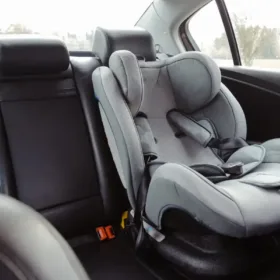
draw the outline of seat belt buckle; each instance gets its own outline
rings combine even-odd
[[[245,165],[241,162],[234,162],[230,163],[224,163],[221,167],[224,171],[224,172],[229,174],[232,175],[241,175],[243,172],[243,165]]]
[[[108,237],[106,233],[105,228],[101,226],[102,227],[97,227],[96,230],[97,235],[99,240],[102,241],[103,241],[107,239],[108,239]]]
[[[120,225],[123,230],[126,226],[128,217],[128,211],[124,211],[126,212],[123,212],[121,219],[121,222]]]
[[[109,225],[105,227],[101,226],[96,228],[96,231],[98,238],[100,241],[104,241],[108,239],[109,240],[116,238],[116,235],[112,226],[113,225]]]
[[[110,224],[109,226],[106,226],[105,229],[106,234],[108,239],[110,240],[115,238],[116,236],[113,228]]]

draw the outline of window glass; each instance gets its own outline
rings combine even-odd
[[[50,0],[46,1],[34,0],[11,0],[1,3],[0,29],[0,33],[5,34],[27,34],[34,33],[48,35],[56,35],[63,39],[70,50],[91,50],[93,33],[97,25],[108,28],[125,28],[134,26],[134,25],[152,1],[153,0],[81,0],[74,2],[67,0]]]
[[[280,0],[225,0],[235,32],[242,61],[242,65],[265,68],[280,68],[280,16],[279,18]]]
[[[191,19],[187,27],[193,39],[201,51],[207,54],[215,60],[220,66],[224,66],[233,65],[232,56],[225,30],[218,8],[215,1],[212,1],[196,13]]]

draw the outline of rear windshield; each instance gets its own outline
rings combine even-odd
[[[80,0],[73,2],[66,0],[50,0],[46,1],[36,0],[10,0],[1,2],[0,30],[0,34],[32,34],[55,35],[61,38],[66,44],[70,51],[88,51],[92,49],[92,40],[96,26],[101,26],[107,28],[127,28],[133,26],[148,7],[153,0]]]

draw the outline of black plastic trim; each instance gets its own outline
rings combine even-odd
[[[241,60],[237,42],[231,21],[224,0],[214,0],[217,4],[217,6],[221,16],[222,21],[224,25],[228,40],[233,59],[234,65],[239,66],[241,65]],[[188,28],[184,28],[190,21],[192,17],[204,7],[211,2],[212,1],[210,1],[185,20],[182,23],[179,28],[179,32],[182,42],[185,47],[187,51],[198,50],[200,50],[195,41],[192,37],[190,32]]]
[[[206,3],[200,8],[187,18],[183,21],[179,27],[179,34],[183,44],[187,51],[193,51],[197,50],[200,51],[200,49],[193,38],[189,30],[189,26],[188,28],[189,23],[193,16],[211,2],[212,1],[209,1]]]
[[[91,51],[69,51],[70,56],[77,57],[95,57],[94,53]]]
[[[237,42],[236,39],[234,31],[230,17],[225,3],[224,0],[216,0],[217,6],[219,11],[224,25],[228,40],[231,51],[234,64],[235,65],[241,65],[241,60]]]

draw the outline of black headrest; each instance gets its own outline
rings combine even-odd
[[[141,28],[136,27],[131,29],[117,30],[111,30],[105,29],[98,27],[95,32],[93,46],[93,52],[100,58],[102,63],[107,65],[110,57],[112,53],[118,50],[127,50],[133,53],[138,57],[147,61],[152,61],[156,60],[156,56],[153,39],[149,32]]]
[[[0,37],[0,73],[2,76],[25,75],[55,74],[66,70],[69,66],[69,53],[64,43],[58,37],[44,37],[37,35],[4,35]]]

